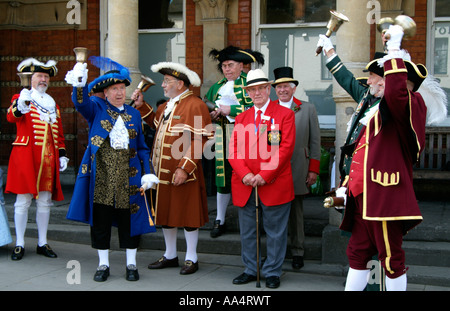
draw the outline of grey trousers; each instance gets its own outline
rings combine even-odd
[[[266,235],[267,257],[261,269],[261,273],[263,277],[280,276],[282,271],[282,265],[286,254],[287,244],[288,221],[291,206],[291,202],[284,204],[273,206],[265,206],[259,199],[259,223],[264,230]],[[256,211],[255,192],[254,189],[247,203],[244,207],[238,208],[241,242],[241,255],[245,268],[244,272],[250,275],[256,276],[257,272],[256,235]]]
[[[288,234],[289,236],[290,248],[292,256],[304,256],[304,242],[305,238],[304,227],[303,199],[304,195],[296,195],[292,203],[289,219],[289,230]]]

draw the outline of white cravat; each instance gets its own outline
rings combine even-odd
[[[32,87],[31,93],[31,97],[34,102],[38,104],[37,109],[38,110],[40,115],[40,119],[48,123],[52,123],[56,122],[56,104],[54,100],[51,96],[44,92],[40,92]],[[41,107],[48,111],[43,110],[39,107]]]
[[[182,93],[175,97],[170,99],[166,105],[164,112],[164,116],[167,117],[172,111],[174,107],[174,105],[184,93],[188,92],[188,89]]]
[[[119,115],[110,133],[110,143],[112,148],[115,149],[128,149],[129,141],[129,134],[125,124],[121,116]],[[121,110],[119,107],[120,111],[124,109],[123,106]]]

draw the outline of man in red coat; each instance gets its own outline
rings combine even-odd
[[[259,209],[267,239],[267,258],[262,268],[262,273],[266,279],[266,288],[277,288],[280,284],[281,267],[283,263],[287,245],[287,229],[291,202],[294,198],[294,188],[290,161],[292,156],[295,143],[295,117],[293,111],[269,100],[271,83],[265,76],[261,68],[248,72],[246,89],[253,101],[254,106],[236,117],[234,128],[229,146],[229,161],[233,169],[232,178],[232,194],[233,204],[239,207],[238,211],[242,249],[242,258],[245,265],[244,273],[234,279],[233,284],[244,284],[257,279],[257,258],[255,212]],[[256,209],[256,194],[261,208]]]
[[[49,83],[50,77],[56,75],[57,71],[56,62],[51,60],[45,64],[29,57],[18,65],[18,72],[31,72],[31,90],[24,88],[21,93],[13,96],[12,103],[7,112],[7,121],[16,124],[17,134],[10,157],[5,192],[17,194],[14,217],[16,230],[16,246],[12,254],[12,260],[20,260],[24,254],[24,238],[28,217],[28,210],[34,197],[37,205],[36,220],[38,230],[38,238],[37,253],[47,257],[56,258],[57,256],[47,243],[47,231],[50,214],[50,208],[53,204],[51,200],[60,201],[64,199],[61,188],[59,172],[65,170],[69,159],[65,157],[65,144],[59,108],[51,96],[46,93]]]

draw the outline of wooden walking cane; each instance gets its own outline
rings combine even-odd
[[[259,227],[259,207],[258,192],[258,188],[256,185],[255,189],[255,193],[256,211],[256,241],[257,263],[257,274],[256,287],[260,289],[260,250]]]

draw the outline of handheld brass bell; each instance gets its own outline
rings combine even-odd
[[[142,93],[146,92],[148,89],[150,87],[156,84],[154,82],[151,78],[147,77],[149,76],[141,75],[141,80],[138,85],[136,89],[140,89]],[[129,105],[134,107],[134,104],[135,100],[132,100]]]
[[[327,29],[328,29],[325,35],[326,37],[330,37],[332,33],[337,31],[344,22],[348,22],[350,20],[343,14],[332,10],[330,11],[331,15],[329,22],[328,20]],[[318,47],[316,50],[316,56],[320,54],[322,51],[322,47]]]
[[[416,24],[412,18],[406,15],[398,15],[394,20],[393,24],[401,26],[404,32],[404,36],[402,37],[406,40],[411,39],[416,34],[416,30],[417,28]],[[390,37],[389,33],[385,35],[385,39],[389,41]]]
[[[87,48],[83,47],[76,47],[72,50],[74,51],[77,63],[86,63],[88,56],[89,52],[90,52]],[[78,81],[80,82],[82,81],[82,77],[78,77]]]
[[[20,80],[20,85],[24,88],[29,88],[31,85],[31,77],[33,73],[31,72],[20,72],[16,74],[19,76]]]

